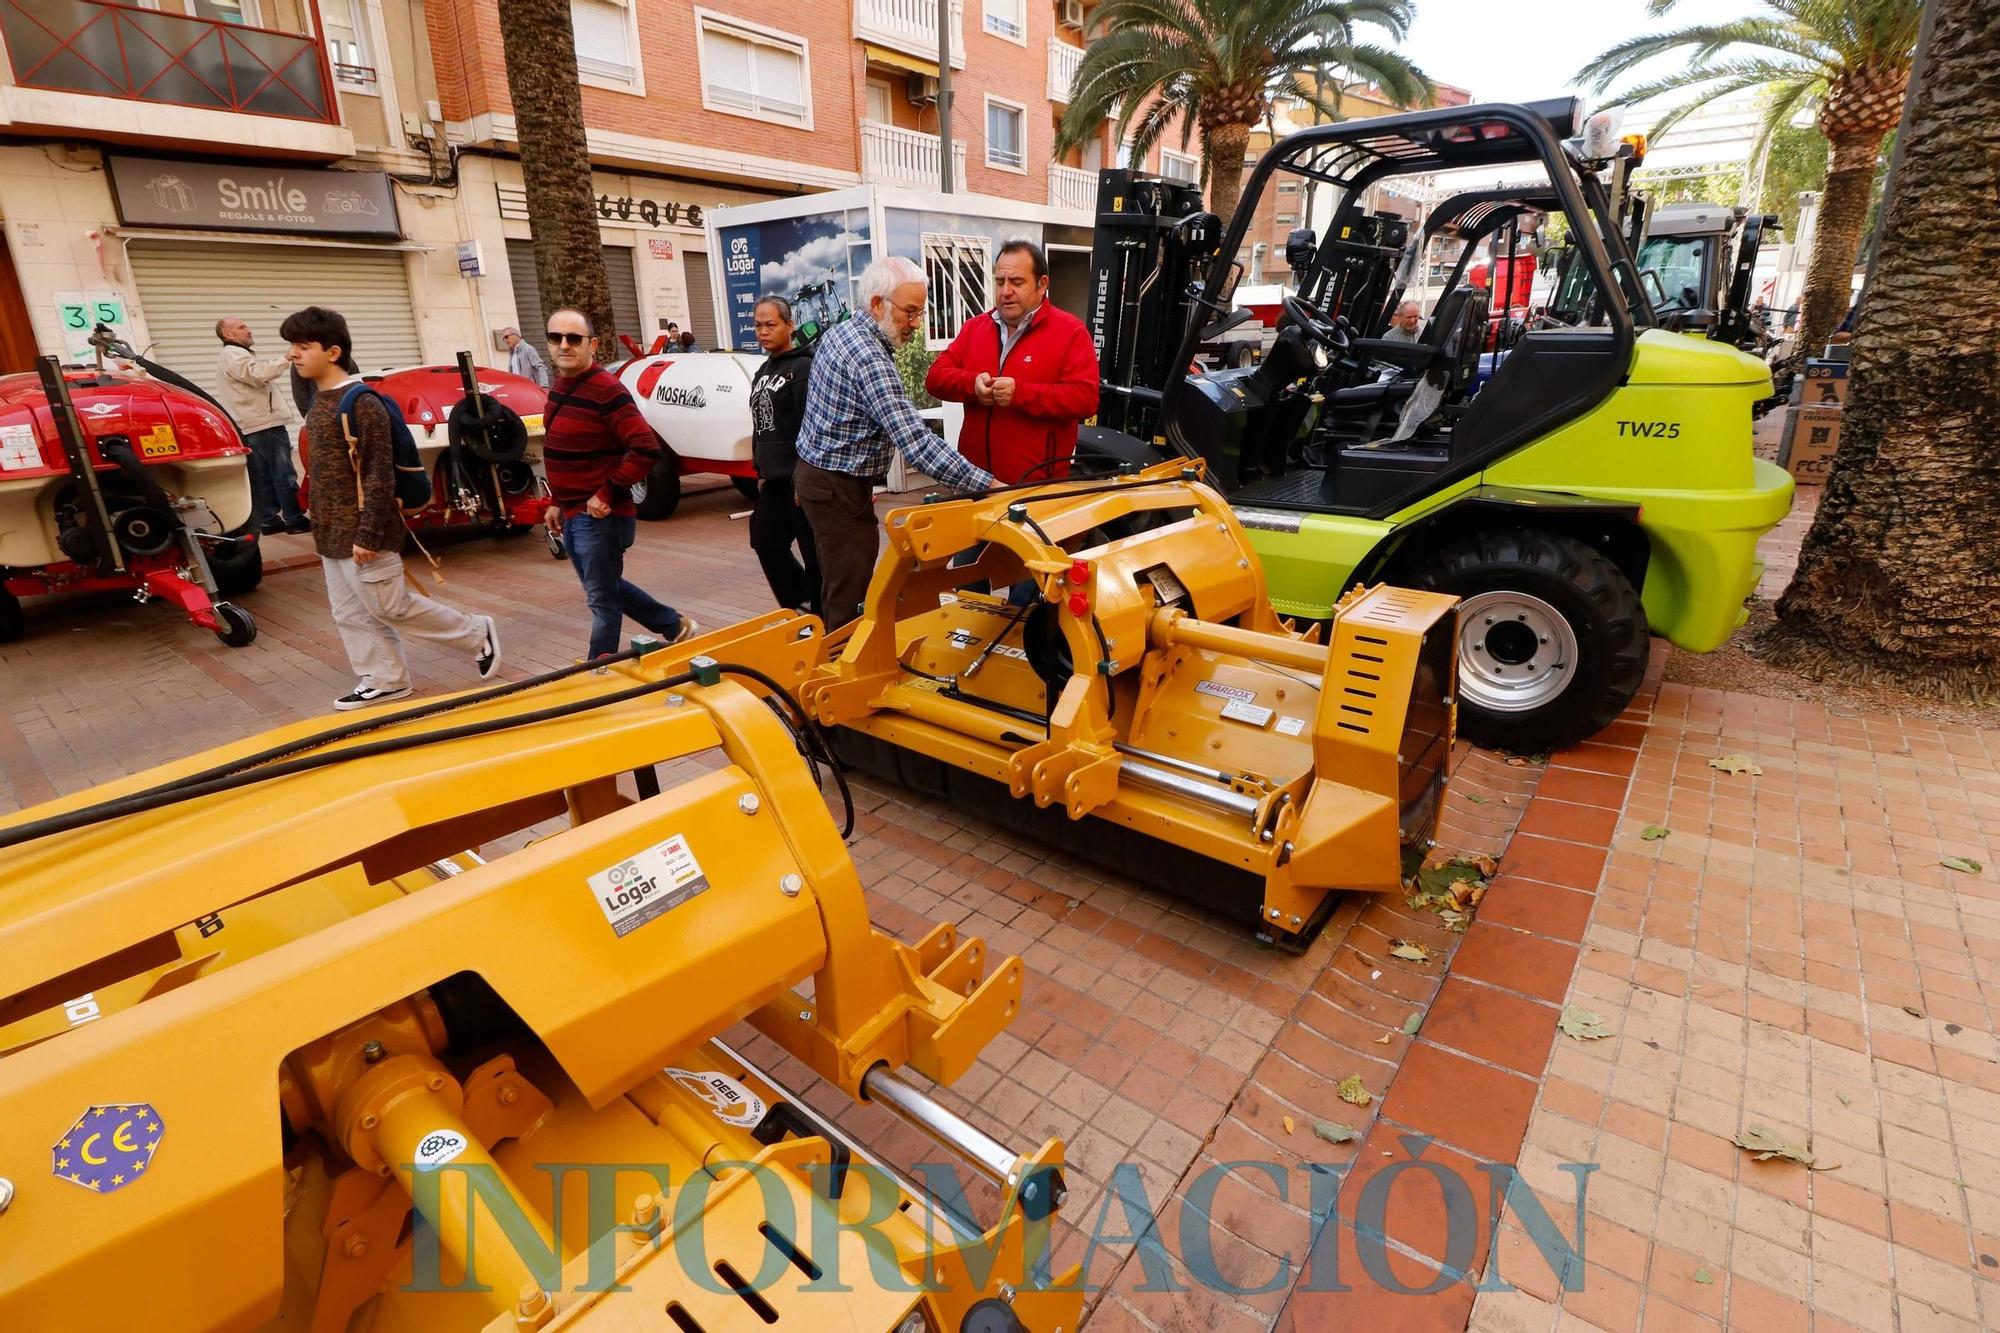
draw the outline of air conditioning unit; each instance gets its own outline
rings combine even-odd
[[[1085,22],[1083,0],[1060,0],[1059,11],[1061,25],[1078,30],[1083,29]]]
[[[913,74],[907,79],[908,97],[912,104],[921,106],[935,104],[939,95],[939,82],[935,77]]]

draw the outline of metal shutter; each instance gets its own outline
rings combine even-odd
[[[311,304],[338,310],[348,321],[357,361],[365,371],[420,364],[422,355],[403,252],[339,247],[289,247],[280,245],[150,240],[133,237],[127,250],[152,346],[148,356],[214,393],[218,387],[216,321],[228,315],[243,318],[251,327],[259,355],[283,355],[279,328],[286,315]]]
[[[540,345],[544,338],[547,311],[542,304],[532,242],[528,240],[510,239],[505,242],[518,315],[524,336]],[[633,249],[605,245],[602,249],[616,331],[627,334],[643,346],[648,341],[641,331],[642,322],[637,292]]]
[[[697,345],[706,350],[716,350],[721,346],[716,326],[708,258],[704,251],[683,250],[682,254],[689,306],[689,326],[695,334]]]

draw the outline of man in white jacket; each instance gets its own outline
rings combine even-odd
[[[310,532],[312,526],[298,504],[298,482],[292,458],[292,443],[285,423],[288,416],[279,397],[278,381],[289,376],[290,363],[287,357],[258,358],[253,351],[254,334],[242,319],[223,318],[214,327],[222,346],[218,362],[221,401],[236,423],[250,451],[250,472],[253,494],[253,521],[263,534]]]

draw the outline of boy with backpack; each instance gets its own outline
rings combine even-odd
[[[280,328],[293,366],[317,391],[302,431],[309,444],[308,475],[315,547],[320,556],[333,617],[358,682],[355,689],[332,703],[336,710],[351,710],[406,697],[413,691],[400,637],[426,639],[471,659],[481,678],[491,678],[501,659],[496,623],[490,616],[469,615],[425,596],[406,579],[400,552],[405,531],[402,508],[420,506],[429,495],[428,478],[416,461],[415,444],[396,406],[360,380],[346,321],[338,312],[310,306],[289,316]]]

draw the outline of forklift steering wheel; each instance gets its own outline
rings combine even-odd
[[[1346,353],[1351,347],[1351,326],[1344,316],[1329,317],[1315,305],[1295,293],[1286,293],[1283,302],[1284,309],[1294,322],[1309,335],[1337,353]]]

